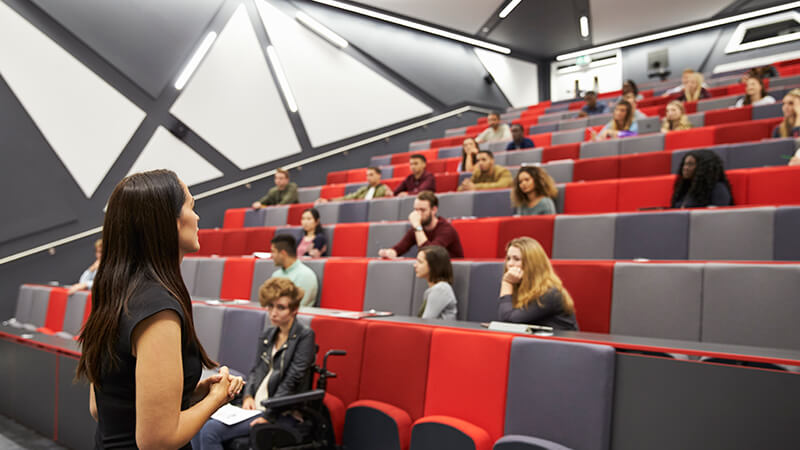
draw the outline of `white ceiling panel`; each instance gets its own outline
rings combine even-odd
[[[187,186],[191,186],[220,177],[222,173],[183,142],[175,137],[168,131],[162,127],[158,127],[154,135],[137,159],[128,174],[159,169],[169,169],[176,173]]]
[[[364,0],[357,3],[414,18],[471,34],[477,33],[483,25],[506,0]]]

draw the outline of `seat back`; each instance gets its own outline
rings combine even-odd
[[[368,217],[369,202],[365,201],[348,201],[340,203],[339,214],[338,219],[336,223],[353,223],[366,222]],[[326,222],[332,224],[335,222]]]
[[[340,208],[341,202],[332,202],[316,205],[315,207],[319,213],[320,217],[320,221],[323,225],[332,224],[338,223],[339,219]]]
[[[691,215],[689,233],[689,259],[698,260],[771,260],[774,255],[774,227],[775,207],[770,207],[721,210],[692,210]],[[741,238],[747,235],[747,239]]]
[[[29,323],[32,309],[34,292],[38,286],[28,285],[21,285],[19,290],[18,295],[14,318],[21,324]]]
[[[271,277],[275,270],[277,269],[272,259],[259,259],[254,262],[252,280],[250,294],[250,301],[258,303],[259,301],[259,289],[262,284]]]
[[[216,299],[220,297],[225,262],[225,258],[195,258],[197,262],[195,282],[191,293],[192,297]]]
[[[314,186],[310,187],[304,187],[298,189],[298,201],[301,203],[306,203],[313,202],[319,198],[320,194],[321,186]]]
[[[562,281],[564,286],[574,301],[576,317],[580,331],[602,333],[608,333],[610,328],[612,290],[615,261],[553,260],[552,265],[555,272]]]
[[[265,215],[264,226],[282,226],[288,224],[288,218],[289,206],[273,206],[265,209]]]
[[[599,214],[597,215],[582,215],[578,216],[560,215],[555,217],[553,236],[553,258],[560,259],[613,259],[614,249],[616,214]]]
[[[472,215],[476,217],[486,217],[511,216],[513,212],[510,201],[510,189],[502,189],[496,190],[476,191],[473,196],[473,208]]]
[[[333,232],[334,238],[329,245],[333,248],[327,252],[332,256],[339,256],[362,257],[367,256],[367,246],[370,224],[365,222],[363,223],[353,223],[337,224]]]
[[[254,258],[236,258],[230,257],[225,259],[220,294],[220,299],[249,299],[250,297],[253,278],[253,271],[255,260]]]
[[[503,273],[503,268],[504,264],[501,262],[485,262],[473,261],[470,266],[468,291],[467,300],[468,309],[467,314],[467,320],[473,322],[485,322],[492,321],[497,319],[498,299],[499,288]]]
[[[413,314],[411,310],[413,288],[415,276],[414,271],[414,261],[404,260],[370,260],[367,265],[367,272],[364,296],[364,303],[363,307],[365,310],[374,309],[380,311],[389,311],[399,315],[408,315]]]
[[[631,154],[662,151],[664,149],[665,135],[661,133],[656,133],[654,134],[642,135],[620,139],[620,154],[626,155]]]
[[[780,207],[776,209],[774,228],[774,259],[794,261],[800,260],[800,236],[797,231],[800,229],[800,207]]]
[[[580,146],[580,160],[584,159],[620,155],[621,140],[617,139],[608,140],[593,142],[583,142]]]
[[[315,316],[311,323],[311,327],[314,331],[316,342],[319,348],[317,355],[317,364],[321,365],[325,354],[328,350],[335,349],[345,350],[348,355],[328,358],[328,369],[337,374],[336,378],[328,379],[327,391],[340,399],[346,407],[358,398],[361,374],[362,359],[367,321],[346,319],[323,316]]]
[[[785,156],[794,154],[795,148],[795,141],[792,137],[783,139],[777,139],[755,143],[748,143],[732,144],[728,146],[728,156],[725,168],[732,169],[753,168],[767,166],[782,166],[786,164]]]
[[[243,226],[246,227],[261,227],[266,225],[267,212],[274,208],[263,208],[259,209],[250,209],[246,210],[245,215]]]
[[[474,216],[474,192],[456,192],[452,193],[443,193],[438,195],[438,215],[443,217],[452,218]]]
[[[689,211],[677,211],[675,212],[649,213],[619,214],[616,219],[614,245],[614,259],[633,259],[637,258],[688,260],[689,236]]]
[[[493,218],[453,220],[451,223],[458,233],[460,242],[462,246],[465,258],[495,258],[499,244],[497,240],[498,236],[499,225],[505,218],[491,217]]]
[[[552,249],[555,215],[538,215],[536,216],[522,216],[510,218],[506,218],[499,223],[498,229],[497,252],[495,257],[500,258],[505,258],[506,252],[506,245],[513,239],[519,237],[526,236],[536,239],[550,258],[552,255]]]
[[[472,261],[464,261],[454,260],[452,263],[454,279],[452,286],[456,298],[457,306],[457,320],[467,320],[469,307],[469,294],[470,276]],[[410,316],[417,316],[421,308],[425,290],[429,287],[427,281],[423,279],[414,277],[413,284],[412,300],[410,312]]]
[[[324,265],[324,278],[326,282],[322,284],[320,306],[324,308],[338,309],[354,311],[362,311],[364,307],[364,293],[367,271],[367,259],[358,258],[350,259],[341,259],[331,258]]]
[[[248,230],[241,228],[239,229],[224,229],[219,231],[223,234],[222,255],[227,256],[240,256],[247,253],[246,249],[247,245]]]
[[[367,221],[371,222],[388,221],[395,221],[400,219],[399,214],[400,198],[384,198],[380,199],[375,199],[369,202]]]
[[[78,335],[82,326],[88,304],[89,291],[80,291],[73,294],[68,297],[64,314],[64,320],[61,330],[73,336]]]
[[[252,369],[257,357],[258,345],[258,340],[264,328],[266,317],[265,310],[228,307],[224,309],[222,325],[222,331],[219,350],[219,363],[227,366],[241,373],[246,374]]]
[[[542,148],[533,148],[535,149],[520,150],[509,152],[506,157],[506,166],[514,166],[521,165],[524,163],[529,163],[529,164],[541,162],[542,156]]]
[[[198,339],[208,355],[213,360],[218,360],[220,351],[220,346],[222,338],[223,319],[226,308],[221,306],[213,306],[196,302],[192,304],[194,325]],[[249,346],[255,346],[256,342],[252,342]]]
[[[541,166],[553,179],[557,183],[567,183],[573,181],[573,171],[574,161],[570,159],[566,159],[564,160],[556,160],[547,162]]]
[[[321,287],[323,284],[325,264],[326,264],[327,260],[326,258],[320,258],[318,259],[304,260],[303,263],[312,270],[315,274],[317,278],[318,284],[317,297],[316,296],[315,306],[320,306],[321,291]]]
[[[370,257],[374,257],[378,256],[378,251],[383,248],[391,248],[400,241],[410,227],[409,222],[395,222],[391,223],[370,223],[369,228],[366,252],[366,256]],[[417,255],[414,252],[414,257]]]
[[[67,288],[56,287],[51,290],[48,302],[48,306],[44,326],[48,330],[52,332],[57,332],[62,330],[67,302]]]
[[[196,257],[184,257],[181,262],[180,269],[183,280],[188,292],[192,293],[195,283],[198,260]]]
[[[47,313],[50,296],[53,288],[43,286],[39,287],[37,286],[33,293],[31,301],[32,301],[29,318],[25,323],[31,324],[38,328],[44,326],[47,317]]]

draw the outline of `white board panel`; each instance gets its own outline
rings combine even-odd
[[[405,120],[432,112],[432,109],[371,69],[262,0],[257,0],[257,5],[271,42],[276,49],[298,105],[300,115],[312,145],[317,147]]]
[[[264,55],[244,6],[240,5],[219,35],[213,46],[170,110],[173,114],[241,169],[245,169],[298,153],[301,149]]]
[[[178,139],[163,127],[159,127],[133,165],[128,174],[159,169],[169,169],[176,173],[181,180],[188,186],[194,185],[220,177],[223,173],[199,155],[182,141]]]
[[[143,111],[70,54],[5,4],[0,1],[0,73],[87,198],[91,197],[145,116]]]
[[[535,104],[539,102],[538,66],[533,63],[486,50],[475,48],[474,50],[483,65],[493,78],[513,107],[521,107]]]

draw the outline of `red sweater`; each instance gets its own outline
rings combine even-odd
[[[451,258],[463,258],[464,255],[459,236],[455,228],[447,221],[441,217],[437,217],[438,221],[436,227],[431,230],[424,229],[427,240],[423,246],[436,245],[443,247],[448,250]],[[399,257],[407,252],[412,246],[416,245],[415,230],[409,229],[403,237],[393,248],[396,252]]]

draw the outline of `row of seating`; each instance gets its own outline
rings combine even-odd
[[[56,335],[68,338],[77,336],[91,310],[91,293],[87,291],[79,291],[69,296],[65,287],[25,284],[20,287],[14,317],[10,319],[9,324],[48,335]]]

